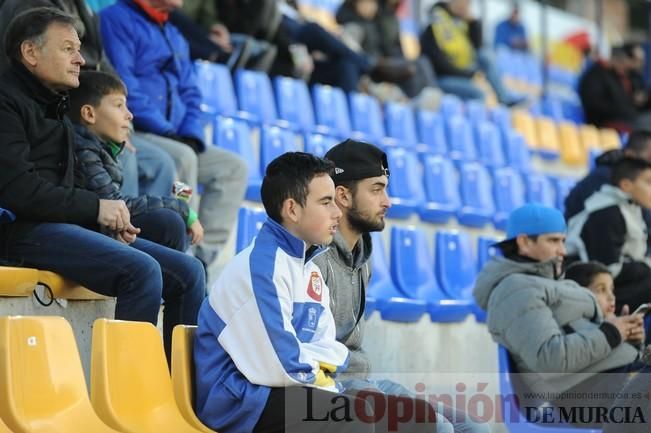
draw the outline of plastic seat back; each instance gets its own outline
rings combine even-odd
[[[447,144],[445,132],[445,125],[442,117],[439,113],[423,110],[418,110],[417,117],[418,133],[420,140],[425,146],[425,150],[431,153],[443,155],[447,154]]]
[[[495,202],[495,210],[494,223],[496,227],[501,230],[505,230],[508,216],[513,210],[521,206],[525,203],[525,190],[521,175],[511,168],[506,167],[496,169],[493,174],[493,187]]]
[[[555,183],[556,191],[556,208],[564,212],[565,200],[576,183],[576,181],[572,179],[564,177],[558,177],[552,180],[552,182]]]
[[[373,142],[377,142],[383,139],[386,135],[383,120],[381,108],[379,102],[373,97],[369,95],[356,92],[351,92],[349,96],[350,110],[352,125],[355,134],[368,141]]]
[[[413,110],[410,106],[403,104],[390,102],[385,105],[385,119],[387,136],[393,138],[398,141],[400,145],[407,147],[412,147],[417,145],[418,141]]]
[[[274,126],[266,125],[262,127],[260,143],[260,174],[266,173],[266,168],[269,163],[279,156],[287,152],[293,152],[298,150],[297,139],[296,135],[290,130]]]
[[[15,297],[22,297],[31,296],[38,282],[38,270],[30,268],[25,268],[4,266],[0,266],[0,296]]]
[[[465,114],[464,104],[462,100],[458,97],[454,95],[450,94],[444,94],[441,98],[440,106],[439,109],[444,118],[448,119],[459,116],[463,117]]]
[[[492,167],[500,167],[505,165],[505,159],[500,134],[498,128],[492,123],[488,121],[483,121],[474,124],[475,142],[477,145],[479,159],[485,166]]]
[[[496,256],[501,255],[500,250],[494,245],[500,241],[492,237],[484,236],[479,236],[477,242],[477,272],[480,272],[484,266],[492,257]]]
[[[417,156],[414,152],[398,147],[387,148],[387,158],[391,172],[390,181],[388,185],[388,193],[391,200],[392,206],[388,211],[388,216],[396,218],[404,218],[415,212],[420,205],[424,203],[425,197],[423,188],[421,170]]]
[[[524,178],[526,189],[526,201],[530,203],[533,202],[541,203],[549,207],[555,207],[556,204],[554,187],[548,177],[542,174],[536,173],[528,173]]]
[[[51,316],[32,317],[26,316],[6,316],[0,318],[0,412],[8,427],[14,432],[96,432],[117,433],[100,421],[91,406],[78,350],[71,326],[64,318]]]
[[[264,72],[240,69],[236,71],[235,82],[240,110],[250,114],[253,120],[263,124],[274,123],[278,118],[275,104],[273,91],[269,77]]]
[[[473,161],[477,160],[477,153],[473,135],[472,129],[468,121],[463,117],[456,116],[446,119],[446,134],[449,151],[449,157],[454,160]]]
[[[204,61],[195,61],[195,68],[197,79],[197,85],[201,91],[202,97],[201,110],[208,115],[217,116],[215,115],[234,116],[237,112],[237,101],[231,75],[229,69],[225,65]]]
[[[474,100],[470,100],[465,103],[466,118],[473,124],[484,122],[488,120],[488,112],[486,106],[483,101]]]
[[[238,253],[249,245],[259,231],[267,217],[265,211],[261,209],[245,207],[241,207],[238,212],[238,224],[236,242],[236,253]]]
[[[540,152],[544,158],[545,153],[557,155],[560,150],[560,144],[558,132],[556,125],[552,119],[543,117],[535,120],[537,131],[537,139],[533,147]]]
[[[407,298],[420,299],[426,301],[441,300],[444,296],[435,278],[432,255],[424,233],[415,227],[401,227],[393,226],[391,233],[391,271],[394,281],[400,290]]]
[[[561,158],[567,165],[585,165],[587,162],[588,154],[587,150],[583,145],[580,139],[578,131],[575,125],[569,122],[561,122],[558,127],[560,142]]]
[[[172,347],[171,376],[175,399],[180,412],[186,422],[194,428],[204,433],[213,433],[213,431],[207,427],[199,420],[194,411],[194,365],[193,350],[194,338],[197,327],[188,325],[176,325],[173,331]]]
[[[304,140],[304,151],[321,157],[325,155],[329,149],[338,143],[338,140],[333,137],[316,133],[310,133],[305,135]]]
[[[317,124],[317,131],[338,137],[348,137],[351,132],[351,126],[349,112],[345,94],[342,89],[320,84],[315,84],[312,89],[312,94]]]
[[[521,171],[526,172],[531,169],[531,153],[522,135],[514,130],[510,130],[505,136],[505,154],[508,166],[519,169]]]
[[[423,174],[425,193],[425,207],[421,212],[421,218],[428,221],[436,223],[446,223],[450,217],[454,215],[460,206],[460,202],[458,182],[458,175],[452,161],[440,155],[425,155],[422,160],[423,164]]]
[[[472,299],[472,292],[476,275],[476,262],[471,240],[467,232],[443,230],[436,232],[435,239],[435,266],[437,279],[444,292],[452,299],[462,299],[467,300]]]
[[[529,148],[538,148],[538,135],[534,121],[530,114],[523,110],[519,109],[516,109],[511,111],[511,122],[514,129],[522,135],[526,143]]]
[[[91,357],[91,398],[94,408],[105,423],[118,430],[128,433],[163,433],[196,432],[182,417],[176,404],[172,384],[160,334],[156,327],[149,323],[143,322],[113,321],[105,319],[99,319],[94,322]]]
[[[491,187],[492,183],[490,175],[484,167],[478,163],[474,162],[465,162],[460,165],[459,175],[460,183],[460,193],[462,204],[459,214],[459,219],[462,224],[472,226],[482,226],[490,221],[495,211],[495,206]]]
[[[388,298],[392,296],[396,296],[398,292],[392,279],[390,269],[389,263],[387,259],[386,250],[384,246],[384,241],[380,232],[371,232],[372,245],[371,266],[371,277],[367,291],[367,297],[380,298]]]
[[[311,131],[315,128],[315,123],[314,112],[310,95],[307,85],[303,80],[287,77],[278,76],[274,80],[275,94],[278,107],[279,118],[288,122],[295,130],[307,133]]]
[[[582,145],[584,149],[589,150],[601,150],[601,144],[600,140],[599,131],[594,125],[581,125],[579,128],[579,134]]]

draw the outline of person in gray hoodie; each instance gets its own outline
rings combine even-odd
[[[335,201],[342,212],[338,228],[329,249],[324,253],[314,258],[330,291],[330,306],[335,322],[337,340],[346,345],[350,352],[349,363],[343,383],[347,389],[372,389],[386,394],[415,396],[403,385],[387,380],[369,380],[371,362],[362,347],[364,326],[365,295],[371,276],[370,260],[372,249],[370,232],[384,230],[386,212],[391,205],[387,192],[389,177],[388,161],[385,153],[374,145],[348,139],[329,150],[324,156],[335,163],[335,171],[332,177],[336,186]],[[466,414],[438,403],[436,410],[438,417],[437,432],[488,433],[489,426],[478,422]]]
[[[620,311],[627,304],[632,310],[644,303],[651,302],[651,263],[647,256],[648,238],[647,227],[642,208],[651,208],[651,164],[647,161],[635,158],[626,157],[621,159],[613,166],[610,184],[605,184],[585,201],[584,210],[570,219],[567,242],[568,255],[584,261],[595,260],[607,265],[615,280],[616,294],[617,298],[616,311]]]
[[[492,258],[480,272],[474,290],[475,301],[487,312],[487,325],[493,339],[509,351],[518,373],[522,373],[518,378],[528,390],[543,393],[552,398],[540,398],[559,404],[553,396],[569,391],[592,389],[611,391],[617,390],[623,385],[620,375],[597,375],[601,372],[628,372],[637,359],[639,351],[633,346],[644,336],[642,315],[604,317],[593,294],[573,281],[560,279],[563,259],[565,255],[565,221],[560,211],[538,204],[527,204],[511,212],[507,225],[507,240],[497,244],[504,256]]]

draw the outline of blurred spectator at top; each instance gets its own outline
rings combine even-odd
[[[214,61],[226,64],[232,69],[241,67],[268,72],[276,55],[276,49],[270,44],[239,33],[231,33],[227,27],[219,21],[215,0],[184,0],[182,10],[174,10],[170,15],[170,20],[183,34],[189,43],[191,58]]]
[[[464,99],[485,99],[484,92],[474,84],[473,77],[481,70],[494,91],[499,102],[511,106],[524,102],[524,98],[513,95],[505,88],[490,52],[482,47],[482,33],[480,21],[474,18],[471,13],[469,0],[451,0],[436,3],[431,10],[431,25],[426,28],[421,35],[420,41],[423,54],[429,58],[438,78],[438,84],[445,92],[455,94]]]
[[[651,116],[644,112],[639,112],[635,104],[633,93],[633,85],[629,75],[635,68],[635,61],[628,56],[623,46],[612,48],[610,61],[598,60],[591,65],[580,78],[578,91],[586,116],[586,121],[599,127],[608,127],[613,128],[620,132],[630,132],[635,127],[646,128],[651,127]]]
[[[10,21],[16,16],[22,12],[35,7],[54,7],[67,13],[75,18],[75,27],[82,43],[81,53],[85,60],[84,69],[101,70],[112,72],[113,69],[104,52],[98,25],[98,18],[86,4],[84,0],[8,0],[1,2],[0,15],[0,38],[3,40]],[[7,56],[1,55],[0,60],[0,73],[6,70],[9,65]]]
[[[623,50],[629,58],[631,63],[631,67],[629,73],[629,78],[631,82],[631,91],[634,104],[638,110],[648,110],[651,106],[648,89],[644,77],[644,69],[646,62],[646,57],[645,52],[640,43],[634,42],[630,42],[623,45]]]
[[[528,51],[529,47],[527,37],[526,30],[520,19],[520,7],[517,1],[513,3],[511,13],[509,17],[498,24],[495,31],[494,42],[495,49],[501,46],[509,48],[513,50]]]
[[[423,89],[429,86],[436,86],[435,76],[430,63],[424,57],[414,62],[407,62],[402,49],[400,37],[400,23],[396,15],[397,9],[402,0],[346,0],[340,7],[336,15],[337,22],[342,25],[347,40],[353,40],[361,49],[365,53],[374,58],[384,58],[411,63],[415,74],[399,83],[401,89],[410,98],[417,97]]]

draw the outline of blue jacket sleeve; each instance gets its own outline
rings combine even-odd
[[[100,14],[101,22],[101,31],[105,50],[111,62],[128,89],[128,106],[134,117],[134,123],[138,129],[164,136],[175,133],[173,126],[157,108],[152,103],[149,96],[142,90],[135,72],[137,68],[137,57],[136,44],[133,37],[133,31],[129,27],[130,20],[128,16],[121,14],[118,8],[112,7],[106,9]]]

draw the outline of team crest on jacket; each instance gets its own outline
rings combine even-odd
[[[310,277],[310,281],[307,290],[307,294],[313,299],[321,303],[322,297],[322,282],[321,277],[318,272],[312,272]]]

